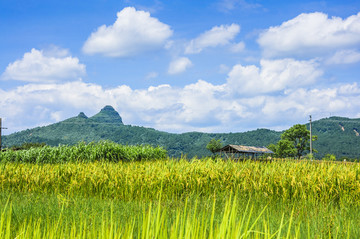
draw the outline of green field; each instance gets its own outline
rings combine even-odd
[[[43,148],[12,152],[0,153],[0,238],[360,238],[360,165],[356,163],[345,164],[311,161],[290,161],[256,162],[252,161],[236,162],[208,158],[187,160],[164,158],[162,148],[119,146],[108,143],[90,144],[89,149],[84,145]],[[125,156],[125,152],[136,157]]]

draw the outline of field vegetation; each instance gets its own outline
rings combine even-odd
[[[111,162],[126,161],[155,160],[167,158],[167,151],[161,147],[153,147],[149,145],[125,146],[109,141],[101,141],[96,143],[92,142],[88,144],[81,142],[73,146],[63,145],[55,147],[40,144],[36,147],[32,147],[26,150],[8,150],[0,154],[0,162],[10,162],[33,163],[55,163],[78,162],[82,162],[107,161]]]
[[[237,162],[211,158],[175,159],[166,157],[166,152],[161,148],[154,148],[147,146],[123,146],[105,142],[97,144],[79,144],[75,146],[50,147],[46,146],[22,151],[0,153],[0,238],[360,238],[360,216],[357,212],[360,208],[360,165],[356,163],[343,164],[330,162],[276,160],[272,162],[257,162],[251,161]]]

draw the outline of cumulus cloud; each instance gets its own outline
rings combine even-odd
[[[86,83],[79,81],[56,84],[29,84],[6,91],[1,91],[0,106],[0,114],[6,118],[7,125],[12,131],[20,130],[19,126],[32,127],[49,123],[77,115],[81,110],[90,116],[95,113],[105,105],[113,105],[121,114],[125,122],[131,122],[131,124],[154,127],[158,129],[173,132],[178,132],[198,130],[211,131],[224,122],[231,120],[234,113],[236,117],[243,116],[246,109],[240,103],[223,97],[224,87],[215,85],[205,81],[199,80],[198,82],[188,85],[183,88],[174,88],[169,85],[152,86],[146,89],[132,89],[128,86],[124,85],[109,89],[105,89],[99,85]]]
[[[251,95],[274,92],[290,88],[295,88],[312,84],[316,81],[318,77],[322,75],[322,71],[317,68],[316,62],[312,61],[299,61],[288,58],[290,59],[270,60],[260,60],[260,67],[253,65],[244,66],[240,64],[234,66],[230,72],[229,71],[227,82],[230,92],[242,94]]]
[[[240,31],[240,26],[236,24],[233,24],[229,25],[222,25],[213,27],[211,30],[205,32],[196,38],[190,41],[188,45],[186,46],[185,53],[188,54],[200,53],[203,49],[210,47],[222,46],[225,45],[230,44],[230,43],[236,36]]]
[[[266,56],[270,56],[309,55],[313,56],[314,54],[325,53],[329,50],[334,50],[356,46],[359,46],[360,42],[360,13],[350,16],[345,19],[338,17],[333,17],[329,18],[326,14],[319,12],[313,13],[304,13],[290,20],[283,23],[279,26],[271,27],[263,32],[258,38],[258,42],[263,49]]]
[[[223,92],[223,86],[216,86],[208,82],[201,80],[197,81],[199,82],[185,86],[183,90],[180,93],[179,104],[180,102],[182,106],[182,110],[181,114],[185,122],[203,121],[204,117],[210,119],[215,114],[214,110],[218,109],[221,105],[221,100],[217,100],[215,96],[216,92]]]
[[[31,51],[24,54],[23,58],[14,62],[9,64],[2,76],[2,79],[9,80],[13,80],[31,82],[53,82],[61,80],[73,80],[85,74],[85,64],[80,64],[78,58],[69,56],[69,53],[66,49],[54,48],[48,51],[33,49]]]
[[[183,72],[187,69],[193,65],[191,61],[186,57],[181,57],[176,59],[171,62],[168,69],[168,73],[172,75],[174,74],[178,74]]]
[[[341,50],[339,51],[338,51],[332,56],[326,60],[326,63],[329,64],[350,64],[355,63],[360,61],[360,52],[355,50]]]
[[[83,51],[87,54],[99,54],[110,57],[125,57],[137,55],[141,53],[165,47],[167,41],[173,32],[168,25],[161,22],[156,18],[150,16],[150,12],[138,11],[132,7],[128,7],[117,13],[117,19],[114,24],[109,26],[103,25],[98,28],[86,41],[83,47]]]
[[[215,85],[202,79],[181,88],[176,88],[166,84],[151,87],[144,89],[133,89],[125,85],[106,89],[99,85],[78,81],[61,83],[29,84],[10,90],[0,90],[0,113],[4,118],[9,129],[8,132],[50,123],[77,115],[80,111],[84,111],[88,116],[95,114],[105,105],[112,105],[118,110],[126,124],[147,126],[171,132],[201,131],[212,132],[223,132],[230,131],[237,132],[262,127],[284,125],[288,126],[297,123],[309,115],[319,112],[331,112],[339,115],[351,117],[356,115],[360,106],[360,88],[357,83],[346,84],[325,88],[316,88],[308,89],[304,88],[288,89],[282,94],[275,95],[269,94],[261,94],[252,96],[242,95],[231,95],[227,94],[229,83],[221,85]]]
[[[52,74],[39,73],[34,70],[36,77],[30,83],[11,89],[5,90],[0,88],[0,113],[6,122],[8,133],[36,126],[45,125],[77,115],[80,111],[84,111],[88,116],[95,114],[105,105],[112,105],[118,110],[126,124],[146,126],[170,132],[202,131],[209,132],[237,132],[264,127],[291,126],[309,115],[318,112],[329,112],[343,116],[353,117],[357,115],[360,104],[360,88],[357,83],[332,85],[325,88],[320,88],[314,84],[323,75],[316,60],[300,61],[290,58],[274,60],[261,60],[259,66],[237,64],[231,68],[224,65],[220,67],[229,74],[223,84],[214,84],[204,80],[200,80],[182,87],[176,87],[166,84],[149,87],[145,89],[133,89],[125,84],[110,88],[105,88],[98,84],[84,82],[80,80],[52,81],[48,79],[69,78],[73,77],[66,69],[77,69],[69,72],[76,72],[76,76],[85,72],[85,67],[74,60],[76,68],[64,67],[60,73],[53,63],[65,59],[72,62],[72,58],[66,50],[56,50],[44,52],[33,49],[28,55],[40,57],[42,64],[49,64],[43,69],[54,68]],[[169,67],[169,74],[181,73],[193,64],[186,56],[174,60]],[[148,77],[157,77],[157,72],[150,72]],[[20,61],[31,63],[25,55]]]
[[[339,94],[342,95],[346,96],[347,95],[360,95],[360,88],[356,82],[352,84],[349,84],[341,85],[338,90]]]
[[[286,92],[285,95],[273,97],[268,97],[262,109],[262,113],[270,119],[279,120],[280,122],[280,116],[292,120],[302,117],[305,117],[310,114],[314,114],[319,115],[319,112],[335,113],[337,115],[352,117],[354,117],[358,107],[360,106],[360,94],[344,94],[344,90],[358,91],[360,90],[357,85],[349,84],[344,84],[339,87],[335,87],[322,89],[307,89],[301,88],[291,91]]]

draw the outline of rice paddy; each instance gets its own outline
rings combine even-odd
[[[186,160],[166,158],[166,151],[162,148],[146,146],[120,146],[107,141],[96,144],[42,148],[13,152],[4,152],[0,154],[0,238],[330,238],[358,238],[360,234],[360,216],[357,212],[360,208],[360,164],[315,163],[310,161],[289,161],[257,162],[252,161],[236,162],[210,158]]]

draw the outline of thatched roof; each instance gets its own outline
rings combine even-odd
[[[251,146],[235,145],[227,145],[225,146],[216,152],[223,152],[242,153],[246,153],[263,154],[273,154],[274,152],[270,150],[265,147],[255,147]]]

